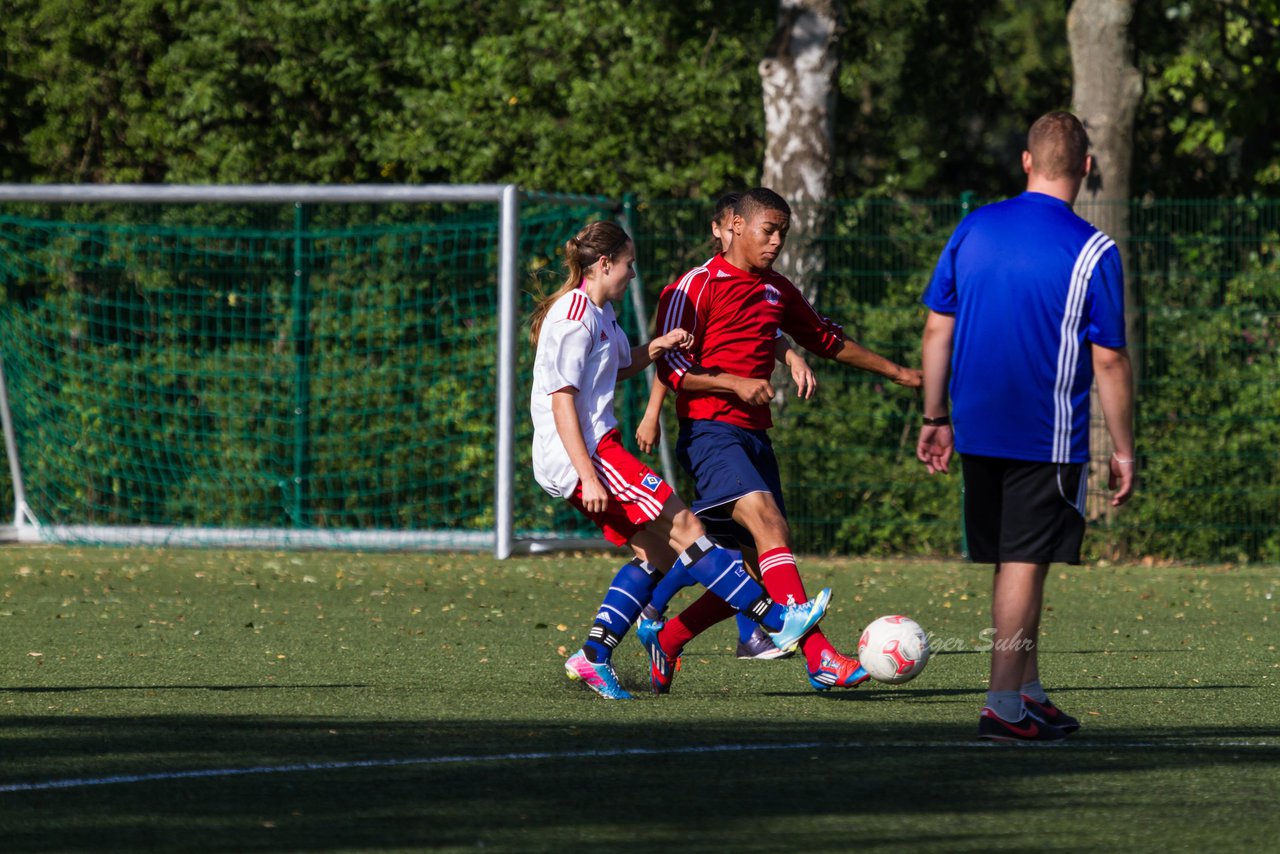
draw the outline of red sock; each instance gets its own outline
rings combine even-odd
[[[737,610],[722,599],[708,591],[683,610],[679,615],[667,621],[657,635],[658,642],[669,657],[679,655],[685,645],[696,636],[712,626],[737,614]]]
[[[774,601],[784,606],[791,603],[802,604],[808,600],[793,554],[788,547],[779,547],[760,554],[758,563],[764,587]]]
[[[793,554],[789,548],[779,547],[759,554],[759,563],[763,584],[772,599],[784,606],[793,600],[797,605],[808,600]],[[810,670],[816,670],[821,663],[822,653],[835,650],[820,629],[815,627],[801,641],[800,645]]]

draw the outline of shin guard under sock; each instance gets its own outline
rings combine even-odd
[[[709,538],[702,536],[682,552],[676,564],[684,566],[693,577],[708,590],[751,619],[775,631],[782,626],[783,610],[745,570],[740,552],[727,550],[714,544]]]
[[[644,606],[648,604],[657,582],[652,566],[636,557],[622,567],[615,576],[596,615],[583,648],[585,656],[594,663],[609,660],[613,650],[639,615]]]

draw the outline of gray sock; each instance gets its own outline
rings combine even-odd
[[[1021,694],[1025,695],[1033,700],[1040,703],[1044,703],[1048,701],[1047,695],[1039,679],[1023,684],[1020,690]]]
[[[1010,691],[988,691],[986,699],[986,706],[991,709],[1003,720],[1013,723],[1019,721],[1026,713],[1025,706],[1018,690]]]

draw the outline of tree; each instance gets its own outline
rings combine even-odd
[[[1090,134],[1093,168],[1076,204],[1083,214],[1118,243],[1124,268],[1131,270],[1128,259],[1130,180],[1135,115],[1143,90],[1141,76],[1133,62],[1133,46],[1129,29],[1133,14],[1132,0],[1074,0],[1068,18],[1068,35],[1072,56],[1074,109]],[[1114,451],[1104,424],[1095,384],[1091,397],[1091,446],[1104,462]],[[1137,344],[1137,319],[1140,315],[1133,275],[1125,278],[1126,328],[1128,340]],[[1110,514],[1110,503],[1105,500],[1105,472],[1109,471],[1105,464],[1093,467],[1095,483],[1091,485],[1092,515]],[[1135,381],[1140,372],[1139,360],[1134,358]]]
[[[763,183],[787,199],[792,208],[790,237],[777,263],[812,301],[816,296],[823,264],[818,237],[823,231],[824,212],[831,188],[834,97],[836,78],[837,3],[833,0],[780,0],[777,24],[772,42],[758,68],[762,80],[766,138]]]

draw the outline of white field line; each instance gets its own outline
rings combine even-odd
[[[960,750],[1001,748],[1004,744],[976,740],[971,742],[800,742],[776,744],[739,744],[696,746],[681,748],[626,748],[572,751],[555,751],[339,761],[208,769],[61,779],[0,785],[0,794],[165,781],[395,767],[607,758],[638,756],[667,756],[781,750],[828,749],[855,750],[897,749]],[[1280,749],[1280,741],[1197,740],[1169,740],[1144,742],[1066,742],[1012,745],[1013,749],[1030,747],[1063,750],[1125,751],[1200,748]]]

